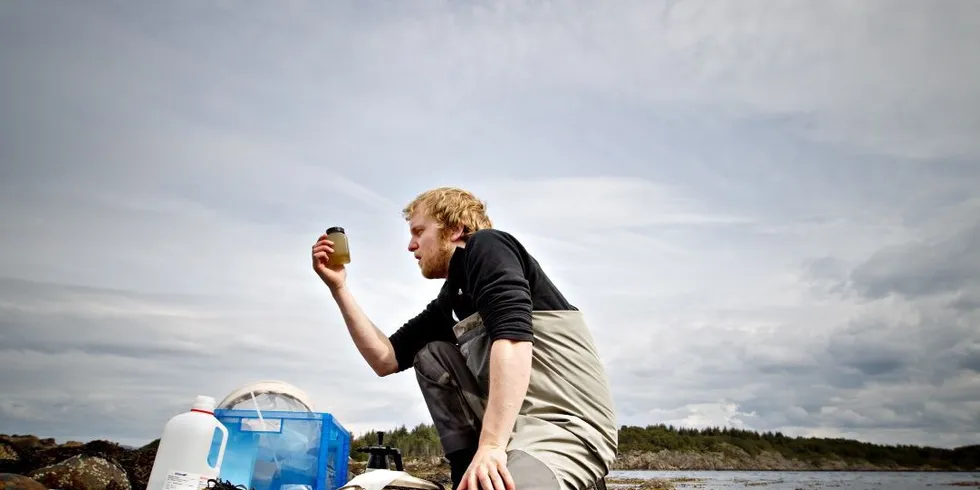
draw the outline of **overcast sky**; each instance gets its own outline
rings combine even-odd
[[[351,240],[350,287],[371,318],[389,334],[428,303],[441,283],[423,280],[407,247],[409,234],[399,210],[417,193],[440,184],[467,187],[486,200],[495,225],[521,238],[571,300],[586,312],[609,373],[620,424],[722,425],[879,442],[952,446],[980,443],[980,63],[980,2],[899,0],[781,1],[451,2],[413,0],[396,2],[4,2],[0,15],[0,433],[32,433],[61,440],[105,438],[138,445],[158,437],[165,421],[203,393],[219,399],[246,382],[278,378],[298,386],[354,433],[430,421],[411,372],[379,380],[358,356],[326,289],[310,268],[309,248],[325,227],[344,225]]]

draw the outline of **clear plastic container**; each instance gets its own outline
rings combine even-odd
[[[217,409],[214,414],[229,430],[228,447],[220,478],[253,490],[281,490],[288,485],[294,488],[305,486],[312,490],[336,490],[348,480],[351,433],[329,413],[297,411],[266,411],[251,409]]]
[[[350,255],[348,238],[343,227],[335,226],[330,228],[326,231],[329,240],[333,241],[333,247],[334,253],[330,255],[328,263],[335,266],[347,264],[351,262]]]
[[[228,440],[228,430],[214,415],[215,401],[212,397],[197,396],[190,410],[175,416],[166,423],[158,447],[146,490],[197,490],[207,487],[208,480],[219,476],[226,445]]]

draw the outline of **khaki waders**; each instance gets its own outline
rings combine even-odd
[[[604,478],[616,456],[618,437],[615,415],[606,377],[582,313],[578,311],[534,311],[532,315],[532,328],[535,339],[529,385],[508,446],[508,468],[518,490],[604,490]],[[430,342],[415,357],[414,369],[446,454],[477,447],[488,394],[489,381],[490,342],[479,314],[474,314],[457,323],[454,328],[459,346],[446,342]],[[454,488],[458,485],[458,475],[453,472]]]

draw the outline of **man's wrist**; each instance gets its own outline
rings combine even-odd
[[[506,448],[509,442],[510,436],[503,437],[483,431],[480,436],[478,447],[483,448]]]
[[[329,291],[330,289],[331,295],[335,298],[337,298],[346,291],[346,284],[344,284],[337,287],[329,286],[328,287]]]

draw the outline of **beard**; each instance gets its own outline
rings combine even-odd
[[[455,249],[453,243],[449,241],[445,241],[440,244],[439,248],[423,256],[420,265],[422,276],[428,279],[440,279],[448,277],[449,263]]]

